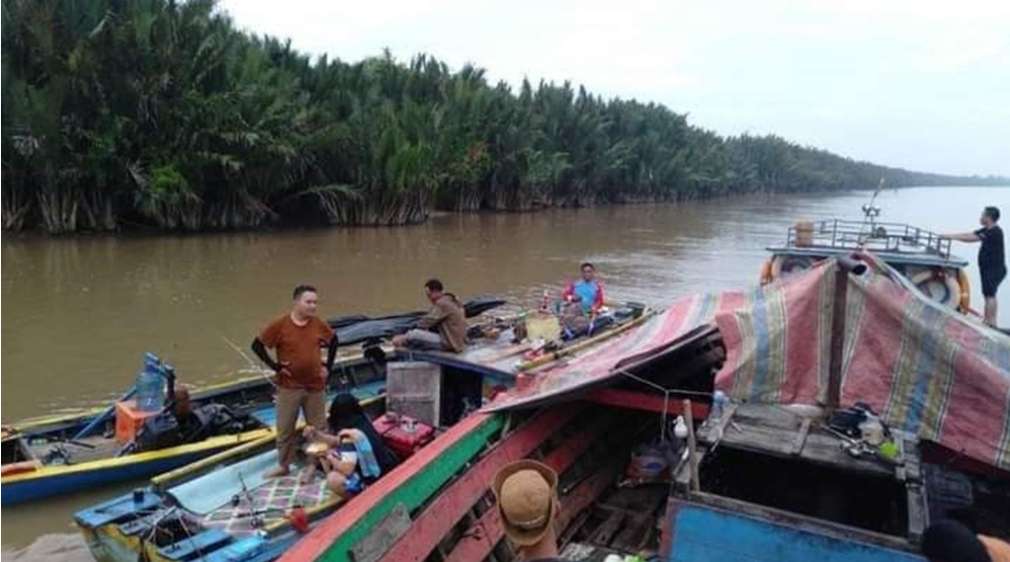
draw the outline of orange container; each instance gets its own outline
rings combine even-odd
[[[126,444],[132,441],[143,425],[146,419],[158,414],[158,412],[150,412],[142,411],[137,409],[135,400],[130,400],[126,401],[116,402],[116,441],[122,444]]]
[[[815,226],[813,222],[806,221],[802,221],[795,224],[796,237],[795,244],[800,247],[813,246]]]

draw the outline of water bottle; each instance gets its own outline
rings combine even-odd
[[[720,420],[724,412],[726,404],[728,403],[728,398],[725,393],[720,390],[716,390],[713,395],[712,407],[708,419],[714,422]]]
[[[359,468],[363,476],[367,478],[378,478],[381,474],[381,470],[371,445],[367,437],[365,437],[355,442],[355,446],[359,454]]]
[[[678,415],[673,424],[673,437],[672,442],[674,455],[679,456],[684,448],[686,443],[689,432],[685,420],[683,416]]]
[[[162,374],[162,367],[157,357],[150,353],[146,353],[144,357],[144,367],[137,377],[136,382],[136,395],[137,409],[141,411],[150,412],[160,411],[164,405],[164,378]]]

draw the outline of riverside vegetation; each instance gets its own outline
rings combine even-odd
[[[890,186],[997,183],[999,178],[941,176],[859,162],[772,136],[725,137],[689,124],[686,117],[657,104],[604,98],[568,84],[523,82],[516,92],[506,83],[489,84],[482,69],[469,65],[454,71],[430,55],[418,55],[405,64],[385,54],[354,63],[301,54],[286,42],[241,32],[212,0],[3,0],[2,57],[3,70],[2,217],[4,230],[40,229],[52,233],[148,227],[169,230],[239,229],[274,224],[396,225],[423,221],[432,209],[461,212],[481,210],[516,211],[551,206],[573,206],[646,201],[671,201],[749,192],[834,190],[875,186],[882,176]]]

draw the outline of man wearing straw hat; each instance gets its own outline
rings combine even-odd
[[[537,461],[525,459],[506,464],[495,476],[492,487],[506,537],[519,549],[522,560],[545,562],[559,560],[557,542],[554,526],[558,513],[557,487],[558,477],[553,469]]]

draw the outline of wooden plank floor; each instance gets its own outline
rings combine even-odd
[[[824,429],[816,421],[811,424],[805,439],[800,439],[803,428],[803,418],[779,406],[741,404],[736,409],[730,422],[726,424],[719,446],[724,446],[787,458],[798,458],[814,463],[851,471],[890,477],[894,475],[894,467],[882,461],[866,455],[859,458],[852,457],[842,449],[840,439]],[[707,427],[699,431],[699,441],[710,446],[715,442],[714,435]],[[906,456],[918,458],[918,449],[913,446],[911,451],[906,440]]]

